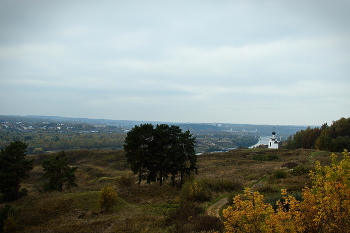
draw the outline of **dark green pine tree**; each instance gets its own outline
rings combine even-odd
[[[151,176],[151,181],[156,181],[158,178],[161,186],[163,184],[163,180],[167,177],[169,172],[170,158],[169,153],[171,148],[170,139],[170,133],[171,127],[166,124],[160,124],[155,127],[153,141],[151,150],[152,152],[150,161],[146,164],[147,168],[150,172]]]
[[[198,169],[196,165],[197,161],[197,156],[194,149],[196,142],[196,138],[189,132],[191,131],[184,131],[186,132],[182,132],[179,136],[179,140],[178,147],[180,151],[180,154],[178,164],[178,169],[180,173],[180,184],[182,185],[184,181],[184,177],[185,178],[193,174],[197,174]]]
[[[179,126],[163,124],[158,125],[154,128],[152,124],[141,124],[140,126],[136,126],[130,131],[128,133],[125,139],[124,149],[126,153],[127,160],[130,165],[133,172],[139,176],[139,185],[142,179],[147,179],[147,183],[153,182],[159,180],[161,186],[164,180],[170,175],[172,183],[174,186],[176,177],[180,172],[180,183],[181,185],[185,177],[197,172],[196,164],[197,158],[194,148],[196,142],[195,139],[189,131],[183,132]]]
[[[127,161],[131,166],[131,170],[135,173],[133,174],[138,174],[139,180],[139,184],[141,183],[142,179],[147,177],[148,181],[152,175],[148,168],[152,162],[151,159],[152,148],[151,147],[154,135],[154,128],[152,124],[142,124],[139,126],[135,126],[132,130],[127,133],[123,147],[126,153]]]
[[[1,150],[0,155],[0,193],[1,191],[3,201],[12,201],[17,199],[26,194],[26,192],[20,189],[20,184],[23,179],[29,177],[29,173],[33,168],[33,159],[26,159],[27,144],[20,141],[16,141],[11,143]]]
[[[67,165],[67,157],[65,152],[61,151],[58,155],[53,156],[48,159],[43,161],[42,165],[45,173],[44,177],[48,179],[48,181],[44,183],[43,187],[44,191],[62,191],[64,184],[67,189],[69,189],[73,186],[78,186],[75,182],[76,179],[75,174],[77,167],[71,167]]]

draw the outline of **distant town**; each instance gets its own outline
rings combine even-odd
[[[274,129],[278,137],[282,137],[285,138],[300,130],[304,129],[308,126],[276,125],[278,126],[270,125],[236,124],[232,123],[186,123],[146,121],[111,120],[99,119],[77,118],[56,117],[44,116],[12,116],[0,115],[1,130],[16,132],[48,132],[65,133],[69,132],[82,133],[104,133],[127,132],[134,126],[145,123],[160,124],[171,124],[178,125],[185,130],[189,130],[194,134],[232,134],[245,135],[247,134],[261,136],[269,136]]]
[[[20,140],[28,143],[28,150],[32,153],[63,150],[82,149],[123,149],[123,142],[127,132],[131,130],[135,125],[145,124],[143,123],[177,125],[184,130],[189,130],[197,139],[196,149],[197,153],[208,152],[227,151],[239,147],[250,147],[262,141],[263,137],[270,136],[272,131],[276,132],[276,137],[279,141],[283,141],[298,131],[306,128],[308,126],[282,126],[242,124],[222,123],[186,123],[138,121],[97,119],[42,116],[16,116],[0,115],[0,146],[6,145],[6,143],[16,140]]]

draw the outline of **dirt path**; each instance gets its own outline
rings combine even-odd
[[[221,199],[217,202],[210,206],[207,210],[207,214],[212,216],[219,217],[220,219],[220,215],[219,212],[222,206],[224,206],[227,202],[228,204],[228,198],[225,198]]]

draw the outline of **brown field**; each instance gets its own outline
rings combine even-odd
[[[40,163],[51,154],[47,154],[35,156],[35,168],[30,172],[31,177],[23,182],[22,187],[28,188],[28,196],[12,203],[17,213],[17,225],[14,232],[176,232],[175,227],[168,224],[169,215],[179,204],[180,189],[169,186],[170,181],[166,181],[162,187],[157,183],[138,185],[134,184],[130,187],[118,187],[118,180],[122,177],[134,177],[127,164],[123,151],[76,150],[78,151],[66,151],[70,165],[79,167],[76,173],[78,187],[62,192],[40,193],[43,171]],[[243,149],[222,153],[203,154],[198,156],[198,174],[194,178],[203,182],[222,184],[227,181],[234,181],[243,185],[259,191],[272,198],[278,194],[281,188],[286,188],[292,193],[300,193],[303,188],[311,185],[308,173],[312,168],[315,160],[321,161],[322,165],[330,163],[330,153],[321,151],[300,149],[294,150]],[[108,212],[100,211],[99,202],[100,189],[108,185],[114,187],[118,194],[118,204]],[[212,191],[212,201],[202,204],[207,207],[222,198],[228,197],[232,199],[232,192],[218,191]],[[260,156],[270,156],[275,155],[277,159],[270,161],[259,161],[253,158]],[[292,166],[302,165],[306,172],[294,173]]]

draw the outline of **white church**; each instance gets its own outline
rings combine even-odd
[[[275,138],[275,134],[276,134],[274,130],[272,133],[272,137],[269,138],[268,144],[268,148],[271,149],[278,149],[278,144],[279,142],[277,138]]]

